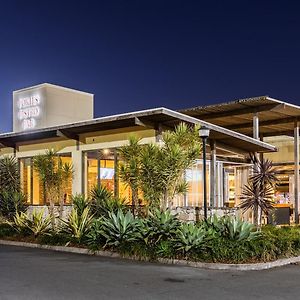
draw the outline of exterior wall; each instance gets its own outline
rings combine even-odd
[[[83,169],[84,165],[84,154],[86,151],[121,147],[127,143],[129,136],[134,134],[141,138],[141,143],[148,143],[155,142],[155,130],[149,129],[142,129],[133,127],[131,128],[127,128],[120,130],[113,130],[89,134],[89,136],[82,136],[80,139],[86,143],[71,140],[55,139],[47,140],[42,140],[35,144],[25,145],[19,145],[18,150],[15,154],[12,148],[6,148],[0,149],[0,157],[7,155],[15,155],[17,159],[33,157],[39,154],[44,154],[47,149],[54,149],[60,154],[71,154],[72,159],[72,163],[74,167],[74,176],[72,182],[72,194],[84,193],[84,188],[83,184],[86,180],[86,173]]]
[[[275,163],[280,163],[293,162],[294,160],[294,147],[293,142],[294,144],[294,138],[286,136],[280,136],[276,137],[264,138],[264,141],[277,147],[278,151],[279,152],[268,153],[264,153],[264,157],[269,159],[273,161]]]
[[[27,130],[48,127],[91,119],[93,118],[93,95],[91,94],[57,86],[49,84],[43,84],[36,86],[16,91],[13,94],[13,131],[17,132]]]

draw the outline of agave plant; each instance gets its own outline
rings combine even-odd
[[[190,223],[183,223],[180,227],[177,232],[175,243],[176,247],[175,245],[176,250],[181,251],[185,254],[192,251],[199,250],[203,249],[204,248],[207,241],[208,236],[209,236],[205,228],[194,225],[196,224]]]
[[[86,207],[83,211],[81,215],[78,212],[75,208],[73,208],[67,220],[60,219],[61,222],[60,227],[61,232],[71,237],[71,240],[76,242],[81,243],[83,239],[87,236],[91,227],[93,220],[93,215],[90,214],[90,208]]]
[[[13,218],[13,222],[10,222],[10,225],[18,232],[22,234],[28,233],[29,234],[33,234],[35,238],[43,234],[48,234],[48,233],[50,229],[51,219],[50,215],[44,216],[44,209],[38,210],[34,209],[32,213],[17,212]]]
[[[239,219],[234,218],[230,217],[225,217],[224,220],[225,231],[223,233],[224,236],[231,240],[238,241],[250,241],[256,239],[259,235],[260,237],[260,232],[256,230],[255,226],[252,224]]]
[[[113,248],[122,247],[128,243],[132,243],[138,240],[139,236],[138,228],[139,224],[137,220],[134,217],[132,213],[128,211],[125,215],[120,208],[117,213],[109,212],[109,216],[103,218],[102,222],[101,235],[105,238],[106,242],[105,243],[104,248],[108,246]]]
[[[155,209],[154,211],[149,213],[149,217],[143,221],[143,225],[141,229],[141,233],[146,244],[158,244],[162,240],[166,240],[174,238],[180,225],[180,223],[176,216],[171,214],[170,210],[162,211]]]
[[[42,209],[38,211],[34,209],[30,217],[27,214],[27,226],[31,233],[36,237],[42,234],[48,234],[49,230],[50,230],[51,220],[51,216],[49,215],[44,216],[44,209]]]
[[[21,234],[26,232],[28,228],[28,217],[26,213],[22,212],[16,212],[15,216],[13,218],[12,222],[9,222],[8,220],[8,224],[10,224],[17,232]]]

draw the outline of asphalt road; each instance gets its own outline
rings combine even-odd
[[[0,300],[25,299],[73,299],[183,299],[218,299],[222,300],[247,299],[294,299],[300,299],[300,266],[294,265],[271,270],[241,272],[205,270],[188,267],[170,266],[108,258],[101,258],[82,255],[61,253],[44,250],[7,246],[0,246]]]

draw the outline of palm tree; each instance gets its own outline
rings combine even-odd
[[[46,199],[49,201],[50,205],[49,210],[51,217],[51,223],[54,228],[55,222],[54,207],[55,203],[59,202],[60,206],[59,213],[60,218],[62,217],[64,201],[64,196],[65,190],[70,180],[73,176],[73,165],[69,163],[63,163],[62,159],[59,156],[56,151],[52,150],[47,150],[45,154],[41,154],[33,158],[33,165],[38,174],[43,186],[44,186]]]
[[[119,149],[119,153],[122,161],[119,166],[119,176],[122,181],[130,187],[132,193],[131,202],[132,208],[132,212],[134,215],[136,205],[138,205],[139,180],[140,176],[140,150],[141,152],[140,139],[135,136],[130,136],[128,145],[124,146]]]
[[[273,208],[273,201],[274,191],[279,181],[277,177],[277,170],[273,166],[272,161],[264,159],[260,160],[255,156],[251,154],[250,158],[252,162],[252,171],[253,175],[249,179],[248,184],[244,188],[242,192],[240,208],[245,212],[250,209],[253,211],[254,218],[254,222],[257,226],[261,225],[262,213],[268,215]]]
[[[131,137],[128,145],[120,149],[121,158],[123,158],[120,167],[120,176],[123,181],[128,183],[136,196],[139,190],[143,192],[143,196],[150,206],[159,207],[164,210],[169,206],[176,195],[181,194],[187,191],[187,184],[184,177],[184,172],[194,164],[196,159],[200,156],[201,148],[198,135],[198,126],[192,128],[181,122],[173,131],[165,131],[162,136],[162,142],[158,144],[139,145],[139,138]]]

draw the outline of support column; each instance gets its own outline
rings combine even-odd
[[[76,151],[72,151],[72,162],[74,169],[74,174],[72,182],[72,193],[73,195],[82,193],[82,182],[83,184],[82,175],[82,152],[77,150]]]
[[[294,127],[294,200],[294,205],[295,223],[299,225],[299,122],[295,122]]]
[[[210,143],[211,158],[210,165],[210,206],[213,207],[217,207],[216,194],[217,177],[216,162],[216,142],[215,140],[211,140]]]
[[[259,120],[258,113],[255,113],[253,117],[253,137],[254,139],[258,139],[259,141]]]

